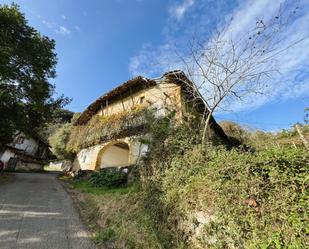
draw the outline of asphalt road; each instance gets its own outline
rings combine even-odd
[[[16,173],[13,180],[8,183],[0,184],[0,249],[60,249],[66,249],[70,248],[75,249],[91,249],[95,247],[89,237],[89,235],[81,221],[72,200],[58,181],[55,174],[49,173],[44,174],[32,173]]]

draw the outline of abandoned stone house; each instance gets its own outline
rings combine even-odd
[[[126,82],[105,94],[89,105],[76,121],[74,125],[75,131],[71,135],[69,144],[74,144],[74,138],[79,137],[79,141],[75,142],[80,146],[75,146],[75,150],[77,154],[73,163],[73,169],[90,170],[97,170],[108,167],[125,167],[135,164],[139,159],[147,150],[147,145],[140,142],[140,129],[143,125],[143,120],[139,120],[136,110],[150,109],[154,110],[154,115],[158,117],[162,117],[174,111],[175,119],[181,121],[184,113],[187,111],[188,93],[184,80],[185,75],[179,71],[172,71],[174,72],[165,73],[162,77],[154,79],[148,79],[140,76]],[[225,135],[219,126],[212,117],[212,125],[216,133]],[[94,128],[98,122],[101,122],[106,123],[99,128]],[[121,116],[123,113],[125,118],[120,119],[114,118]],[[111,118],[111,122],[105,122]]]
[[[39,137],[37,136],[30,136],[25,134],[21,132],[17,132],[13,140],[10,144],[5,145],[3,150],[0,153],[0,160],[4,163],[4,167],[9,170],[42,170],[43,166],[46,161],[51,155],[50,149],[48,144]]]

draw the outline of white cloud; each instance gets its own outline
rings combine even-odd
[[[80,27],[77,25],[74,26],[74,27],[76,31],[81,31]]]
[[[194,0],[183,0],[183,2],[175,5],[170,8],[169,12],[172,17],[178,19],[176,20],[181,20],[190,7],[192,7],[194,4]]]
[[[71,30],[64,26],[62,26],[57,23],[56,22],[47,20],[43,18],[43,17],[32,10],[30,9],[26,9],[39,20],[41,21],[43,25],[44,25],[49,29],[53,30],[56,33],[62,35],[67,35],[71,34]],[[68,19],[67,18],[63,13],[60,17],[64,20]],[[73,27],[76,29],[74,30],[80,31],[80,29],[77,25]]]
[[[60,26],[59,28],[54,31],[58,34],[65,35],[69,35],[71,32],[69,29],[64,26]]]
[[[52,29],[56,27],[57,25],[55,23],[44,20],[42,20],[42,22],[47,28]]]
[[[252,29],[255,25],[256,18],[268,19],[274,16],[278,10],[279,6],[285,2],[285,0],[278,0],[274,1],[270,0],[265,0],[253,1],[247,0],[246,2],[241,4],[241,7],[235,9],[232,14],[233,19],[230,24],[228,29],[227,36],[238,37],[245,34],[249,30],[247,29]]]
[[[144,44],[140,52],[135,56],[130,59],[129,66],[129,70],[134,77],[140,75],[151,78],[152,77],[156,77],[161,75],[165,72],[170,71],[181,68],[182,64],[176,52],[176,48],[172,42],[170,42],[157,47],[156,47],[151,44]]]
[[[241,111],[256,108],[270,102],[296,98],[309,95],[309,39],[306,39],[278,55],[278,68],[280,73],[273,76],[266,89],[267,94],[263,95],[252,95],[245,98],[243,102],[235,101],[229,103],[229,107],[234,111]],[[209,10],[209,6],[202,0],[196,0],[196,3],[199,7],[199,12],[192,13],[194,22],[186,26],[181,26],[182,30],[183,36],[169,33],[166,37],[165,43],[156,46],[152,45],[144,45],[141,49],[139,53],[130,60],[129,69],[133,75],[144,75],[150,77],[158,76],[166,71],[178,69],[184,69],[184,67],[175,51],[181,52],[182,56],[186,56],[186,51],[181,48],[184,42],[179,47],[178,41],[187,41],[193,26],[198,27],[208,21],[206,16],[210,15]],[[257,18],[268,19],[276,14],[279,6],[284,0],[271,1],[273,0],[266,0],[252,1],[248,0],[241,2],[241,4],[221,19],[228,20],[233,17],[227,29],[226,36],[229,38],[238,38],[247,34],[248,30],[252,30],[255,25]],[[283,40],[281,44],[283,48],[304,37],[309,36],[309,2],[305,0],[298,0],[300,7],[294,18],[288,24],[285,28],[281,36]],[[179,21],[183,16],[187,5],[178,5],[179,10],[174,6],[174,15]],[[210,26],[206,25],[202,31],[209,31]],[[205,46],[212,39],[211,35],[205,42]],[[168,26],[175,25],[175,22],[168,22]],[[210,13],[220,15],[220,9],[215,13]],[[175,30],[175,28],[166,27],[169,30]],[[222,23],[215,24],[220,28]],[[196,18],[197,15],[203,15],[199,18]],[[191,1],[185,1],[183,3],[188,3]]]
[[[278,74],[274,74],[267,84],[268,85],[264,90],[265,94],[259,95],[252,94],[247,96],[242,102],[236,100],[229,104],[231,109],[235,111],[240,111],[257,108],[267,103],[286,100],[308,95],[309,93],[309,75],[308,71],[309,65],[309,30],[308,26],[309,20],[309,3],[303,0],[299,0],[299,5],[303,7],[298,12],[284,28],[277,40],[281,40],[279,49],[283,50],[288,47],[296,41],[302,41],[277,55],[275,68],[280,72]],[[256,18],[262,18],[266,20],[276,15],[279,7],[289,3],[282,0],[275,1],[267,0],[260,0],[262,1],[251,2],[235,10],[233,14],[233,20],[228,28],[227,34],[232,38],[244,36],[254,26]]]

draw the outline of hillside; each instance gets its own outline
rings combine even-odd
[[[129,185],[122,185],[121,174],[103,171],[69,181],[83,216],[93,232],[94,238],[100,248],[308,248],[309,242],[307,235],[308,213],[308,176],[309,154],[297,141],[297,135],[292,131],[285,131],[275,134],[258,131],[249,132],[234,124],[230,124],[235,134],[222,125],[234,144],[236,140],[241,145],[232,147],[212,142],[202,147],[197,126],[185,123],[174,128],[168,125],[170,121],[166,119],[151,124],[152,139],[148,141],[150,150],[140,163],[135,166],[132,174],[135,180],[131,179]],[[235,132],[238,128],[238,138]]]

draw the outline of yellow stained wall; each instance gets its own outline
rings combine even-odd
[[[163,83],[140,91],[131,95],[130,96],[109,104],[108,103],[102,104],[102,109],[98,111],[97,115],[102,115],[106,116],[129,110],[135,106],[142,104],[149,105],[149,106],[157,108],[158,110],[162,110],[166,107],[170,109],[178,110],[177,115],[181,116],[181,110],[182,106],[181,99],[181,87],[178,85],[170,83]]]
[[[102,157],[109,147],[110,148],[113,144],[120,143],[124,143],[128,144],[129,148],[129,160],[128,164],[124,165],[118,165],[121,166],[127,166],[136,163],[139,158],[146,152],[148,148],[147,145],[141,144],[138,137],[127,137],[127,138],[111,141],[98,145],[93,146],[83,149],[77,154],[73,163],[73,171],[80,169],[85,170],[94,170],[99,169],[102,165],[101,160],[102,162]],[[105,162],[105,167],[112,166],[107,162]],[[110,152],[108,156],[111,156]],[[114,162],[113,160],[108,162]]]
[[[109,145],[101,156],[100,163],[100,168],[107,167],[121,167],[128,166],[129,164],[129,149],[126,149],[118,147],[114,145],[110,146]]]
[[[128,110],[128,111],[135,106],[142,104],[157,108],[160,114],[166,114],[165,109],[176,110],[176,118],[181,119],[183,110],[181,88],[180,86],[172,83],[164,82],[155,86],[144,89],[123,99],[110,104],[106,107],[102,105],[102,109],[97,112],[97,115],[106,115],[106,116]],[[127,138],[111,141],[84,149],[79,152],[76,157],[73,164],[73,169],[92,170],[99,169],[101,165],[102,154],[106,148],[116,142],[126,142],[129,146],[129,164],[135,164],[138,159],[148,150],[147,146],[140,143],[138,137],[127,137]],[[143,98],[143,103],[141,103],[141,98]]]

